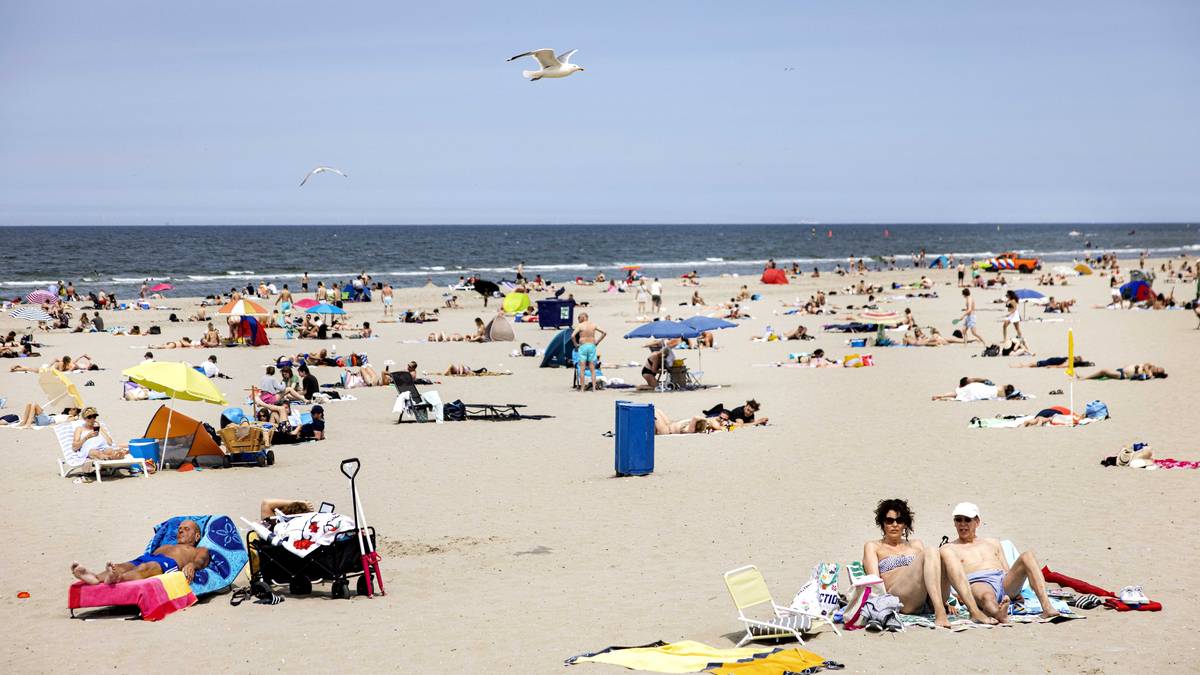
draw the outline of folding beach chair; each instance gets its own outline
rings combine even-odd
[[[82,425],[82,421],[58,424],[53,427],[62,455],[58,460],[60,477],[66,477],[79,470],[90,462],[93,467],[97,483],[102,481],[101,475],[102,469],[125,468],[139,467],[143,477],[149,476],[144,459],[130,456],[124,459],[106,460],[91,459],[73,450],[74,434],[75,430]]]
[[[518,409],[526,407],[525,405],[508,403],[504,404],[478,404],[464,403],[466,419],[477,419],[494,421],[511,420],[521,419],[521,414]]]
[[[774,603],[763,577],[755,565],[747,565],[724,573],[725,584],[738,610],[738,620],[746,625],[746,633],[737,644],[737,648],[752,640],[794,637],[800,644],[804,644],[802,633],[811,631],[813,616]],[[748,615],[746,610],[762,609],[755,613],[762,618]]]
[[[402,422],[406,412],[411,412],[415,420],[419,422],[430,421],[430,412],[435,410],[435,403],[424,398],[417,388],[411,373],[404,371],[392,371],[390,375],[394,386],[399,394],[392,412],[398,412],[399,416],[397,423]],[[429,393],[436,396],[435,392]]]

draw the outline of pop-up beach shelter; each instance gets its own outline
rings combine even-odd
[[[765,284],[771,284],[775,285],[782,284],[789,284],[786,274],[783,269],[775,268],[768,268],[763,271],[761,278],[761,282]]]
[[[570,367],[573,362],[572,355],[573,351],[571,342],[572,328],[567,328],[560,331],[552,338],[545,350],[540,367]]]
[[[486,324],[484,332],[485,336],[488,341],[514,341],[515,335],[511,325],[503,314],[498,314]]]
[[[161,405],[151,420],[143,437],[153,439],[162,439],[162,448],[160,458],[164,467],[168,464],[178,465],[188,458],[203,456],[223,456],[221,448],[200,422],[181,413],[174,411],[166,405]]]
[[[531,303],[530,297],[527,294],[519,292],[511,292],[505,296],[502,305],[504,312],[511,315],[517,314],[525,311],[530,307]]]
[[[929,268],[935,268],[944,269],[948,267],[949,261],[947,255],[941,255],[936,258],[929,264]]]
[[[1138,302],[1147,300],[1153,295],[1151,285],[1143,280],[1139,280],[1126,283],[1120,287],[1120,294],[1123,299],[1133,302]]]
[[[264,326],[257,318],[249,316],[243,316],[239,327],[240,335],[244,344],[252,346],[265,346],[270,344]]]

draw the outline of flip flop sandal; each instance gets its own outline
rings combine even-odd
[[[1049,392],[1049,395],[1063,395],[1064,393],[1062,389],[1056,389]]]

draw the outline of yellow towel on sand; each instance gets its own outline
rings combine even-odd
[[[780,675],[786,671],[800,672],[807,668],[819,665],[825,662],[824,658],[806,650],[796,648],[779,651],[764,658],[744,663],[727,663],[709,670],[716,675]]]
[[[595,662],[622,666],[630,669],[666,673],[681,673],[700,672],[714,664],[722,664],[721,668],[737,667],[737,670],[713,670],[720,673],[751,673],[758,675],[765,673],[781,673],[783,669],[776,663],[768,670],[741,670],[740,668],[769,658],[776,649],[759,647],[720,649],[695,641],[682,641],[658,646],[613,649],[589,656],[576,657],[572,662]],[[823,662],[823,658],[811,653],[800,650],[777,651],[780,655],[798,652],[809,658],[799,669]],[[737,664],[733,661],[757,659],[751,663]],[[789,670],[793,662],[787,661]]]

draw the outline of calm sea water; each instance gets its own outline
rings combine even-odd
[[[787,265],[796,260],[805,268],[830,269],[852,257],[896,256],[901,265],[923,247],[930,259],[944,253],[967,258],[985,258],[1010,249],[1038,255],[1050,262],[1065,261],[1102,251],[1134,256],[1144,249],[1157,256],[1200,253],[1200,226],[1189,224],[908,225],[666,225],[558,226],[536,225],[445,226],[320,226],[0,227],[0,287],[7,296],[67,279],[83,290],[102,288],[128,298],[147,279],[172,283],[178,295],[203,295],[262,280],[299,287],[299,276],[308,271],[313,288],[318,280],[344,280],[362,271],[398,286],[453,283],[461,275],[475,272],[489,279],[513,278],[515,264],[524,260],[529,275],[540,273],[549,280],[566,280],[637,264],[649,275],[672,276],[694,269],[704,277],[724,273],[756,274],[769,257]]]

